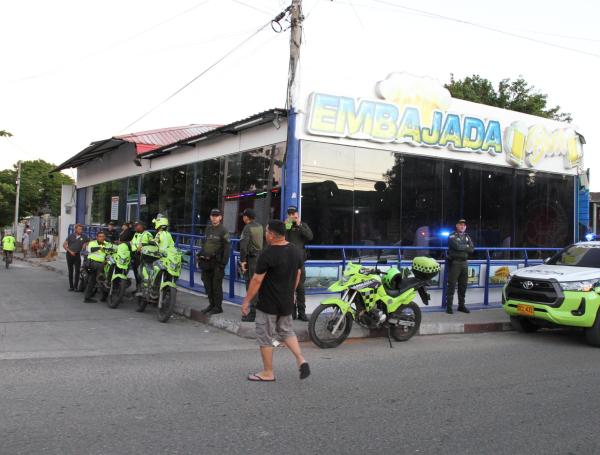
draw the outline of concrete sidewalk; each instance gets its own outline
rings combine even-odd
[[[419,335],[427,335],[494,332],[512,330],[508,317],[502,308],[472,309],[470,314],[459,313],[455,311],[454,315],[449,315],[442,311],[432,311],[428,307],[422,314],[422,320]],[[240,305],[225,302],[223,306],[224,313],[208,317],[200,311],[209,305],[206,296],[183,288],[179,288],[176,312],[190,319],[221,329],[244,338],[255,338],[254,329],[254,323],[241,322]],[[66,259],[60,255],[57,260],[49,261],[38,258],[28,258],[16,257],[17,260],[24,260],[32,265],[45,268],[65,276],[65,293],[67,288],[66,277]],[[349,338],[365,338],[386,336],[385,331],[370,331],[354,324]],[[306,322],[294,321],[294,328],[300,341],[309,340]]]

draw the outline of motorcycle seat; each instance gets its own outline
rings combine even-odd
[[[399,296],[408,290],[416,286],[421,281],[420,279],[413,277],[403,279],[400,285],[397,289],[393,289],[385,288],[387,295],[394,298]]]

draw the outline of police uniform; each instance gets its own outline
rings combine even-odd
[[[298,247],[301,251],[301,255],[303,262],[300,281],[296,290],[296,307],[293,312],[294,320],[297,316],[299,320],[308,321],[306,315],[305,292],[304,285],[306,276],[304,262],[307,257],[306,255],[305,244],[313,239],[313,234],[308,224],[302,222],[299,224],[288,219],[285,224],[286,228],[286,240]],[[297,212],[297,208],[293,206],[289,206],[287,212],[290,214]]]
[[[456,230],[449,236],[448,245],[448,252],[449,266],[447,287],[446,312],[452,314],[453,299],[456,286],[458,282],[458,310],[462,312],[469,313],[469,311],[465,305],[465,300],[468,278],[468,257],[474,250],[474,245],[469,235],[465,233],[461,234]],[[466,224],[465,219],[460,219],[457,224]]]
[[[242,231],[240,239],[240,263],[246,263],[247,268],[245,276],[246,284],[246,290],[248,290],[249,284],[255,272],[258,257],[263,248],[264,240],[264,230],[262,225],[255,221],[255,213],[253,209],[245,209],[242,215],[248,217],[251,221],[245,225]],[[249,322],[254,321],[256,312],[255,308],[257,301],[257,296],[255,296],[250,303],[250,310],[247,316],[242,317],[242,320]]]
[[[230,248],[230,237],[228,232],[221,222],[216,226],[210,224],[205,231],[205,237],[198,259],[199,266],[202,271],[202,279],[209,301],[209,306],[202,311],[205,313],[209,313],[213,314],[222,313],[222,307],[223,293],[222,284],[224,276],[224,270],[229,260]],[[217,215],[221,216],[221,211],[217,209],[213,209],[210,216]]]
[[[84,296],[84,301],[92,301],[91,299],[94,288],[96,284],[98,274],[102,271],[106,257],[107,250],[112,249],[112,244],[106,241],[100,243],[96,240],[89,242],[87,247],[88,255],[87,257],[88,261],[88,267],[89,271],[87,284]]]
[[[152,240],[152,234],[145,230],[141,232],[135,232],[132,239],[130,244],[132,253],[133,265],[133,272],[135,277],[136,283],[138,290],[141,282],[141,277],[140,273],[139,268],[141,264],[141,252],[137,250],[140,246],[144,246],[149,245]]]

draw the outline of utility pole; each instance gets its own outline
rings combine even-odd
[[[290,37],[290,55],[287,94],[287,108],[292,110],[295,106],[297,85],[297,72],[300,55],[300,50],[302,38],[302,22],[304,18],[302,14],[302,0],[292,0],[290,11],[291,30]]]
[[[13,235],[17,235],[18,218],[19,210],[20,189],[21,179],[21,161],[19,160],[17,164],[18,169],[17,170],[16,190],[15,209],[14,222],[13,231]]]
[[[292,0],[291,4],[288,8],[291,23],[289,68],[287,89],[286,108],[288,112],[287,127],[287,147],[285,163],[285,184],[284,195],[281,206],[281,216],[283,217],[287,208],[291,205],[296,205],[301,212],[300,201],[300,157],[299,142],[296,136],[296,123],[297,93],[298,83],[297,79],[298,67],[302,37],[302,22],[304,18],[302,14],[302,0]]]

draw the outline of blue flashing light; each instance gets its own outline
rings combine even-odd
[[[449,237],[450,233],[450,231],[446,230],[442,230],[444,231],[440,231],[440,235],[443,237]]]
[[[589,233],[585,235],[585,237],[587,241],[591,241],[595,240],[596,237],[595,234],[591,233]]]

